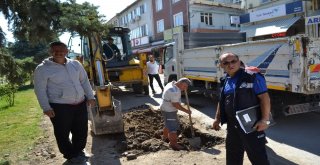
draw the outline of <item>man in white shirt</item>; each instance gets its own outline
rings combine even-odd
[[[159,69],[159,66],[157,62],[155,60],[153,55],[151,55],[153,54],[149,55],[149,61],[147,63],[147,70],[150,83],[150,86],[152,90],[153,94],[155,94],[156,93],[153,86],[153,78],[155,78],[158,84],[162,90],[162,93],[164,89],[160,79],[159,72],[158,73]]]
[[[164,126],[163,132],[163,136],[166,140],[168,138],[170,142],[170,147],[175,150],[179,150],[183,149],[183,147],[177,143],[177,131],[179,127],[177,115],[177,110],[180,110],[186,113],[191,114],[191,111],[181,106],[181,91],[187,90],[188,87],[191,83],[189,79],[185,78],[180,78],[177,82],[173,81],[169,83],[165,86],[164,91],[162,97],[163,100],[160,106],[161,111],[164,118],[165,128]]]

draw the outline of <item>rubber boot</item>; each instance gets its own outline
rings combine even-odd
[[[166,142],[169,142],[169,129],[167,128],[163,128],[163,131],[162,140]]]
[[[175,132],[171,132],[169,133],[169,137],[170,145],[169,145],[173,150],[177,150],[178,151],[183,149],[183,147],[177,143],[177,133]]]

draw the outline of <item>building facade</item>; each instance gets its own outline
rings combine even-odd
[[[112,24],[115,26],[120,26],[129,28],[131,30],[130,34],[131,44],[132,48],[135,49],[147,47],[149,47],[152,39],[149,37],[154,35],[153,27],[152,14],[152,8],[151,10],[152,5],[150,0],[137,0],[134,2],[119,13],[114,17],[108,21],[108,24]]]
[[[239,16],[245,13],[240,7],[239,1],[232,1],[224,0],[226,1],[219,0],[221,1],[214,1],[194,0],[190,2],[189,8],[190,22],[190,31],[193,32],[237,32],[240,30],[239,21]]]
[[[239,16],[244,14],[244,11],[240,8],[241,0],[165,0],[137,0],[123,10],[114,17],[108,21],[108,24],[112,24],[115,26],[127,27],[131,29],[131,42],[133,50],[149,49],[154,47],[163,45],[165,42],[169,42],[173,34],[179,32],[237,32],[240,30],[239,25]]]
[[[296,35],[299,34],[306,34],[308,30],[305,25],[305,18],[309,15],[315,15],[310,13],[312,7],[315,13],[316,9],[313,7],[315,0],[311,1],[291,0],[243,0],[241,6],[246,10],[246,14],[240,16],[241,32],[246,33],[247,40],[261,40],[269,38],[276,38]]]
[[[231,23],[231,16],[237,16],[237,18],[245,12],[240,8],[240,1],[232,0],[165,0],[153,0],[153,13],[154,21],[155,40],[163,40],[167,41],[171,39],[173,34],[177,32],[226,32],[231,31],[236,32],[240,30],[239,26],[234,23]]]

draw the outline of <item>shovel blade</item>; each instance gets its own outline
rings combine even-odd
[[[200,148],[201,144],[201,138],[199,137],[194,137],[192,138],[188,138],[189,143],[192,148],[196,149],[200,149],[201,147]]]

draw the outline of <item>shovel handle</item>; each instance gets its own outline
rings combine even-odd
[[[192,117],[191,119],[191,114],[189,114],[189,119],[191,131],[192,138],[191,136],[192,139],[195,135],[193,128]],[[188,110],[191,111],[190,108],[189,100],[188,95],[186,89],[184,92],[185,94],[187,106]]]

